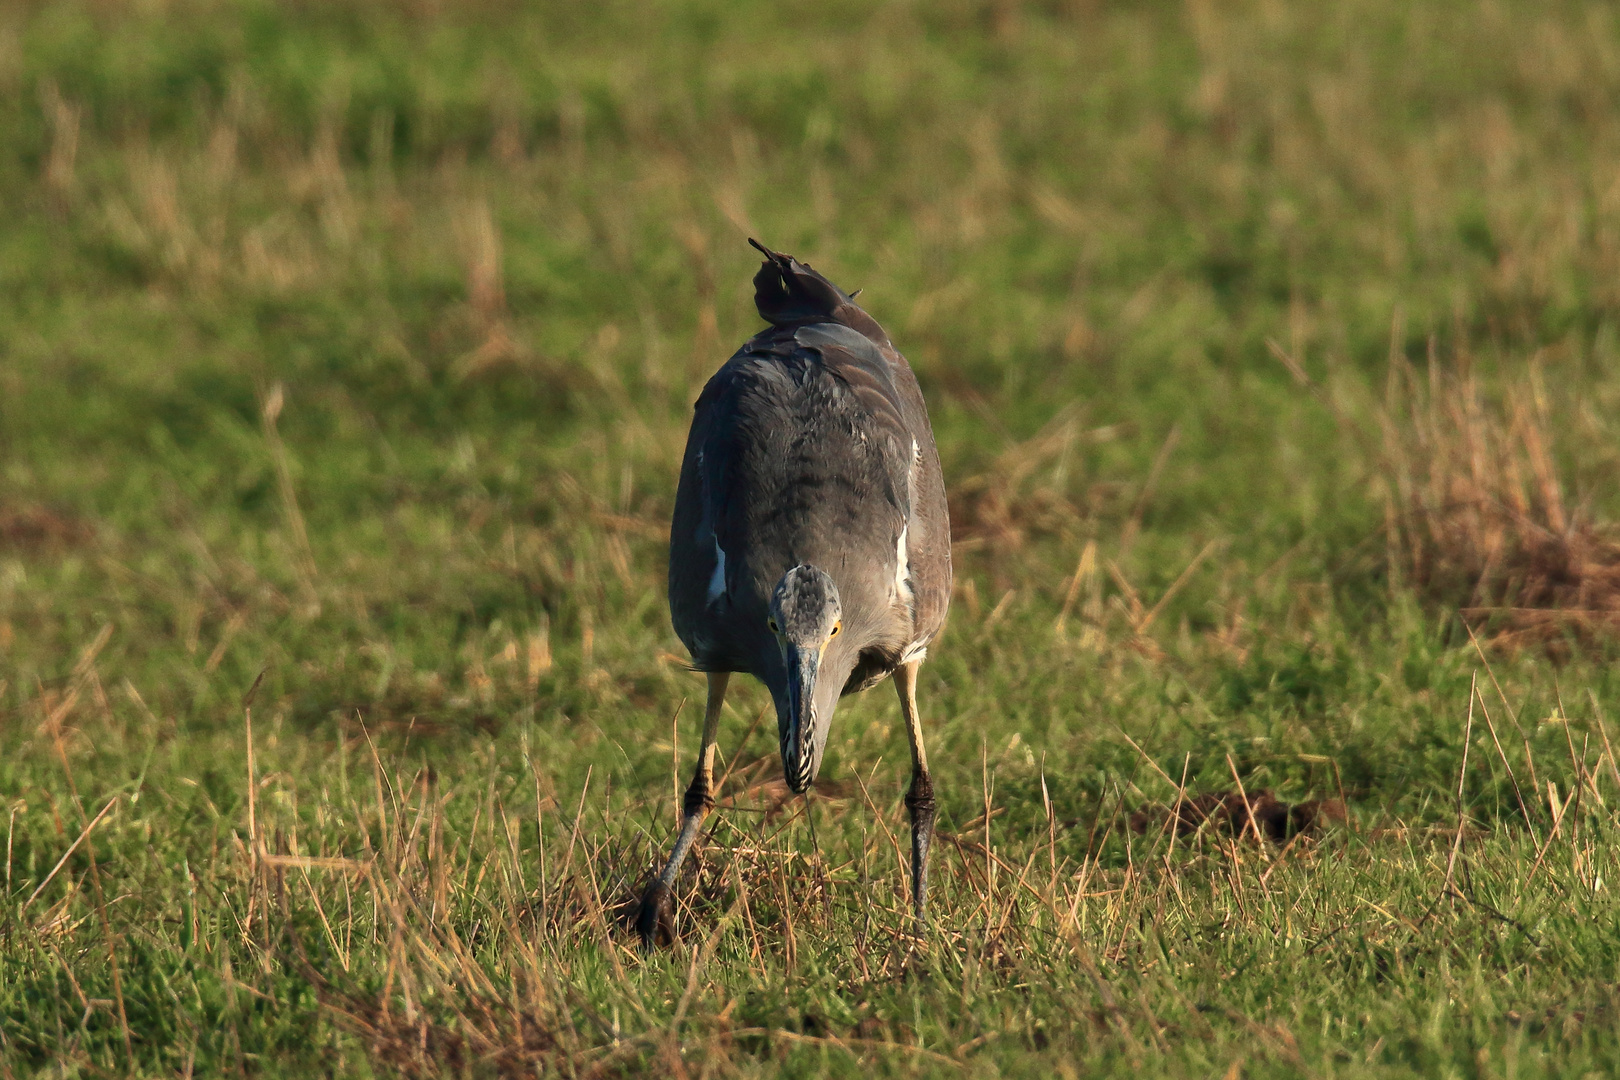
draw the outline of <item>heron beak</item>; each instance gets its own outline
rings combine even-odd
[[[813,778],[811,771],[813,764],[812,736],[814,732],[815,692],[823,650],[801,648],[790,645],[785,649],[788,668],[788,694],[789,712],[787,729],[782,740],[784,771],[789,787],[797,793],[806,790]]]

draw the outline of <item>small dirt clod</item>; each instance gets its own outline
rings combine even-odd
[[[1135,833],[1142,834],[1162,828],[1173,817],[1177,836],[1188,835],[1207,824],[1233,835],[1250,833],[1251,818],[1256,831],[1275,842],[1284,842],[1296,836],[1320,834],[1326,826],[1346,822],[1347,816],[1344,804],[1337,799],[1311,800],[1291,804],[1279,801],[1270,790],[1261,790],[1248,794],[1232,790],[1205,794],[1184,800],[1177,805],[1144,807],[1132,814],[1128,822]]]

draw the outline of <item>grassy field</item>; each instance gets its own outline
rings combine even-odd
[[[1620,14],[1608,4],[1269,0],[567,4],[85,0],[0,10],[0,560],[0,1076],[246,1075],[1508,1077],[1609,1075],[1620,1056],[1619,816],[1617,621],[1620,494]],[[722,727],[723,807],[679,891],[681,941],[643,958],[622,920],[672,835],[698,736],[703,688],[669,626],[662,590],[667,524],[691,404],[706,377],[755,326],[747,235],[810,260],[863,301],[911,359],[928,397],[951,491],[958,589],[920,689],[941,811],[933,935],[916,943],[905,919],[905,736],[887,686],[842,703],[814,797],[785,798],[766,694],[738,684]]]

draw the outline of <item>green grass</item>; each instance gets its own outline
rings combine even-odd
[[[1358,0],[1330,7],[1273,3],[309,4],[170,2],[12,5],[0,14],[0,800],[8,831],[0,921],[0,1075],[747,1075],[1606,1076],[1619,1056],[1614,759],[1602,718],[1620,712],[1613,646],[1476,653],[1446,597],[1409,586],[1384,513],[1401,498],[1381,420],[1403,429],[1391,379],[1473,371],[1493,417],[1534,386],[1571,505],[1613,521],[1620,450],[1620,17],[1606,5]],[[663,540],[691,403],[705,378],[754,327],[748,234],[806,258],[861,297],[911,359],[928,397],[952,495],[958,582],[951,623],[922,675],[922,701],[941,806],[934,934],[916,949],[904,918],[906,740],[887,687],[841,704],[816,798],[779,804],[767,695],[737,687],[720,742],[732,783],[681,897],[681,944],[643,959],[618,921],[668,843],[696,744],[702,690],[666,620]],[[1287,845],[1160,827],[1184,793],[1271,792],[1287,802],[1344,797],[1350,820]]]

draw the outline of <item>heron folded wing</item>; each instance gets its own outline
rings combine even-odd
[[[849,375],[858,372],[860,382],[868,382],[879,390],[898,414],[899,392],[894,380],[892,367],[877,343],[860,331],[837,322],[818,322],[795,327],[792,338],[799,346],[819,352],[835,373],[849,381]]]
[[[837,323],[815,323],[796,328],[793,332],[794,341],[802,348],[815,352],[828,372],[845,385],[868,416],[862,432],[884,440],[883,456],[896,503],[900,508],[903,520],[910,517],[911,473],[916,441],[905,420],[892,366],[875,343],[858,331]]]

